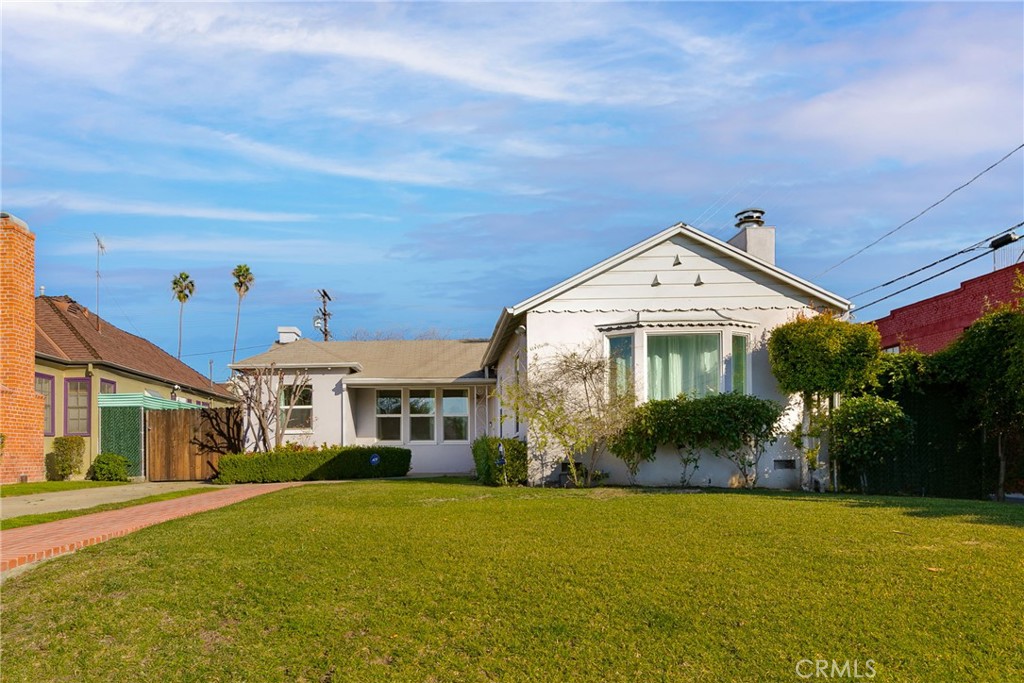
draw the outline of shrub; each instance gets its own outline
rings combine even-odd
[[[478,477],[482,484],[497,486],[525,484],[528,477],[527,448],[525,443],[516,439],[485,436],[475,440],[472,445],[472,452]],[[504,464],[499,464],[500,454],[499,445],[504,445]]]
[[[634,476],[641,461],[652,460],[659,444],[676,447],[682,467],[681,484],[685,486],[696,469],[700,451],[708,450],[735,463],[748,486],[756,484],[757,464],[766,446],[777,440],[776,427],[782,411],[781,406],[773,401],[739,393],[728,393],[690,399],[683,396],[669,400],[651,401],[639,407],[629,424],[611,444],[611,451],[625,461]]]
[[[911,445],[913,436],[913,421],[905,415],[898,403],[875,396],[863,396],[845,400],[832,414],[832,428],[831,455],[839,464],[852,466],[860,472],[862,491],[867,489],[867,467],[880,464],[895,457]]]
[[[45,456],[46,477],[49,481],[64,481],[72,474],[81,472],[85,448],[85,439],[80,436],[64,436],[53,439],[53,451]]]
[[[93,462],[87,474],[87,478],[97,481],[129,481],[128,469],[129,463],[126,457],[112,453],[100,453]]]
[[[406,448],[382,446],[336,446],[316,449],[306,449],[284,448],[266,453],[226,455],[220,458],[217,475],[213,482],[220,484],[251,483],[393,477],[405,476],[410,471],[411,451]]]

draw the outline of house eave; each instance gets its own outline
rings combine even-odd
[[[346,386],[360,387],[367,386],[400,386],[423,385],[492,385],[496,383],[496,379],[479,377],[465,378],[453,378],[449,377],[435,378],[405,378],[383,377],[378,378],[366,377],[356,377],[350,378],[346,377],[343,381]]]

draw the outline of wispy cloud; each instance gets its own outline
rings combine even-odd
[[[57,208],[70,212],[96,214],[136,215],[158,217],[171,217],[269,223],[310,221],[316,217],[312,214],[275,212],[244,209],[173,204],[94,196],[62,191],[38,191],[7,188],[4,193],[5,204],[14,207],[42,207]]]

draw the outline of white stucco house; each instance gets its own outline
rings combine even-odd
[[[762,210],[752,209],[737,214],[737,234],[726,243],[681,222],[518,304],[501,311],[490,340],[316,342],[300,338],[296,328],[279,328],[279,339],[267,352],[235,363],[234,368],[274,367],[309,374],[310,384],[286,429],[286,440],[308,443],[405,445],[412,450],[413,473],[470,473],[474,467],[469,444],[479,435],[528,438],[527,426],[505,411],[496,397],[501,386],[530,372],[531,364],[564,350],[597,345],[631,375],[638,400],[736,390],[791,404],[788,420],[797,421],[800,407],[779,391],[769,366],[766,344],[771,329],[798,316],[827,309],[846,314],[851,302],[775,266],[775,228],[764,226]],[[783,438],[760,460],[758,485],[786,489],[800,485],[796,454]],[[636,482],[647,485],[678,485],[681,467],[675,453],[665,453],[642,465]],[[738,478],[733,464],[710,456],[703,458],[693,484],[736,486]],[[535,483],[558,476],[557,464],[532,453],[531,478]],[[627,469],[608,453],[597,466],[609,473],[611,483],[627,483]]]

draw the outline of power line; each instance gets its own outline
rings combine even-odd
[[[820,276],[842,265],[919,218],[932,209],[944,202],[957,192],[965,188],[1006,160],[1015,153],[1024,147],[1023,143],[966,182],[952,190],[943,197],[926,208],[913,217],[878,238],[859,250],[818,274],[814,277]]]
[[[1020,227],[1024,226],[1024,221],[991,236],[979,241],[952,254],[939,259],[919,268],[881,284],[860,292],[849,297],[851,300],[870,292],[886,287],[908,277],[915,275],[934,266],[979,248],[987,244],[997,237],[1010,232]]]
[[[988,255],[989,251],[986,251],[940,272],[928,277],[897,291],[875,300],[856,309],[859,312],[873,305],[914,288],[922,284]]]
[[[227,350],[210,351],[187,354],[183,354],[183,357],[191,357],[205,355],[210,355],[224,353],[230,353],[233,349],[225,349]],[[245,347],[238,347],[238,350],[249,350],[257,348],[265,348],[267,344],[261,344]]]

